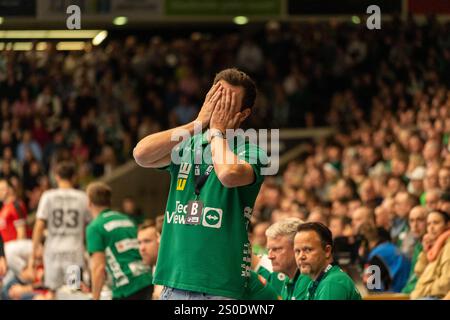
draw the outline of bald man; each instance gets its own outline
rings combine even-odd
[[[418,255],[423,251],[422,243],[422,239],[426,232],[427,226],[426,217],[427,219],[428,210],[421,206],[415,206],[411,211],[409,217],[409,223],[410,231],[407,236],[403,243],[402,248],[402,252],[405,252],[410,255],[411,259],[411,268],[407,284],[405,286],[401,292],[410,294],[414,289],[417,281],[417,276],[414,270],[415,265],[417,261]],[[409,244],[410,248],[406,247],[407,244]]]

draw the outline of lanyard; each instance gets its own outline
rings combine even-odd
[[[208,166],[208,167],[204,174],[200,175],[200,166],[201,165],[197,164],[195,166],[195,195],[198,197],[200,194],[201,188],[203,187],[207,180],[214,167],[213,166],[213,165]]]
[[[318,280],[313,281],[308,289],[309,297],[309,301],[310,299],[311,301],[314,296],[318,286],[319,286],[320,282],[326,274],[332,267],[332,266],[330,263],[326,268],[319,276],[317,279]]]

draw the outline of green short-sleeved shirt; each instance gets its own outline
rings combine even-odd
[[[409,294],[414,290],[418,280],[417,274],[414,271],[414,270],[418,257],[423,250],[423,248],[422,244],[419,240],[415,245],[414,248],[413,255],[411,263],[411,268],[409,277],[407,283],[403,289],[402,288],[402,293],[406,293]]]
[[[298,271],[292,280],[287,277],[285,279],[281,294],[283,300],[305,300],[307,295],[307,290],[310,283],[312,281],[310,277],[305,275],[300,274]]]
[[[267,280],[269,284],[273,287],[277,294],[281,296],[282,291],[284,284],[284,282],[287,277],[282,273],[275,272],[271,272],[264,267],[265,266],[260,266],[256,271],[257,274],[260,275]]]
[[[253,271],[250,272],[249,284],[246,292],[243,299],[246,300],[281,300],[281,297],[270,284],[265,278],[258,274]]]
[[[220,182],[215,173],[211,158],[211,148],[206,139],[205,134],[198,134],[181,143],[175,150],[180,159],[174,159],[166,169],[171,173],[170,189],[166,209],[156,270],[154,276],[154,283],[174,288],[239,299],[244,296],[251,268],[251,248],[248,238],[248,227],[254,203],[264,178],[261,170],[268,161],[266,153],[254,144],[243,141],[230,147],[237,156],[251,164],[255,175],[255,181],[250,185],[232,188],[227,188]],[[202,188],[198,199],[203,205],[196,225],[186,224],[187,207],[190,201],[198,198],[194,194],[196,177],[204,174],[208,170],[210,174]],[[193,156],[198,153],[205,156],[197,171]]]
[[[426,192],[423,192],[420,196],[420,204],[424,207],[426,207]]]
[[[137,229],[133,222],[126,215],[110,210],[104,210],[87,226],[87,249],[90,254],[97,252],[104,252],[106,260],[106,268],[112,279],[113,284],[112,288],[113,298],[125,298],[135,293],[141,289],[152,284],[152,277],[150,268],[144,264],[138,250]]]
[[[361,300],[361,296],[353,281],[340,267],[328,265],[327,270],[320,281],[311,281],[308,287],[306,298],[308,300]]]

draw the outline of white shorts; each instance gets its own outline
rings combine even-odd
[[[65,253],[66,254],[58,254],[44,255],[44,286],[54,291],[65,285],[79,287],[82,279],[82,275],[84,267],[84,261],[78,257],[79,254],[74,255]]]

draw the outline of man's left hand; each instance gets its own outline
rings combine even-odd
[[[234,129],[238,125],[241,114],[238,109],[238,105],[236,99],[236,93],[235,93],[228,89],[225,89],[219,102],[216,106],[212,115],[210,122],[210,128],[220,130],[224,135],[226,130],[227,129]]]

